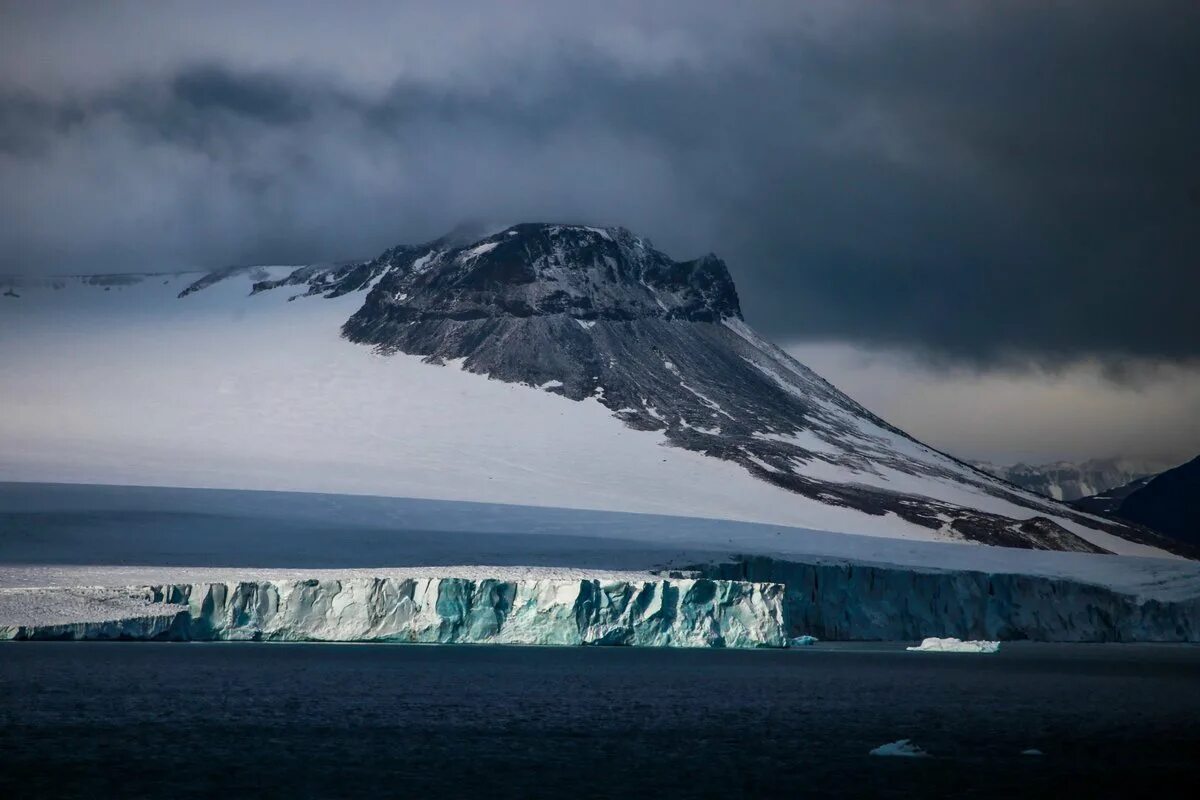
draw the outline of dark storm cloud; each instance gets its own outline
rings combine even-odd
[[[362,67],[363,53],[387,46],[387,38],[365,42],[331,16],[310,41],[295,31],[297,53],[331,41],[346,51],[302,64],[199,47],[148,65],[126,64],[65,86],[32,79],[7,83],[0,98],[0,208],[9,224],[0,230],[0,271],[96,271],[315,260],[371,254],[396,242],[430,238],[464,219],[556,219],[627,225],[680,258],[713,249],[731,263],[750,321],[777,338],[831,339],[908,348],[939,358],[985,364],[1028,358],[1048,365],[1088,357],[1186,361],[1200,358],[1200,155],[1200,11],[1193,3],[905,4],[903,11],[865,4],[763,6],[753,25],[730,5],[678,7],[678,23],[636,19],[600,35],[568,16],[528,16],[536,22],[489,19],[472,50],[426,19],[395,27],[397,52],[424,47],[422,68]],[[264,47],[289,24],[285,17],[262,27]],[[51,34],[54,16],[22,22]],[[113,48],[129,40],[113,26]]]
[[[211,67],[183,71],[173,79],[170,89],[172,98],[181,105],[200,113],[228,113],[272,124],[291,124],[301,122],[308,114],[307,100],[297,97],[293,85],[274,76],[234,74],[224,69]]]

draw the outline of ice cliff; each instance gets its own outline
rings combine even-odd
[[[1113,587],[1068,577],[874,563],[750,557],[702,566],[687,579],[647,573],[534,567],[453,567],[285,571],[134,567],[9,568],[1,571],[0,639],[98,639],[348,641],[570,645],[589,644],[694,647],[785,647],[789,638],[805,633],[826,640],[921,640],[928,637],[955,637],[966,640],[1107,641],[1200,642],[1200,601],[1193,574],[1165,561],[1139,580]]]
[[[782,647],[786,643],[781,586],[724,580],[474,579],[459,577],[354,577],[343,579],[265,579],[224,582],[168,583],[121,589],[71,587],[0,589],[0,639],[123,639],[494,643],[540,645],[621,645],[695,647]]]
[[[1119,641],[1200,642],[1200,598],[1192,587],[1171,593],[1162,586],[1145,588],[1157,590],[1159,597],[1139,596],[1101,585],[1066,578],[965,570],[916,569],[897,565],[850,563],[806,563],[763,556],[748,556],[739,561],[704,568],[711,578],[785,584],[784,607],[790,634],[808,633],[826,640],[919,640],[929,637],[955,637],[963,639],[1092,642]]]
[[[1200,567],[1191,562],[876,540],[877,549],[856,551],[860,557],[827,548],[823,554],[719,556],[676,563],[679,572],[653,573],[636,569],[497,565],[278,569],[238,567],[0,565],[0,638],[372,641],[543,644],[612,644],[666,646],[787,647],[787,638],[806,634],[827,641],[868,640],[918,641],[932,636],[994,641],[1200,642]],[[838,541],[871,542],[867,537],[827,536]]]

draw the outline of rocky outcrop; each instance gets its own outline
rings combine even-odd
[[[1123,499],[1115,514],[1121,518],[1142,524],[1195,549],[1200,551],[1200,456],[1188,462],[1159,474]]]

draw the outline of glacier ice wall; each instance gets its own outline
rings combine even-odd
[[[786,643],[782,603],[784,587],[725,580],[695,579],[646,581],[553,579],[518,580],[447,578],[357,578],[341,580],[258,580],[222,583],[173,583],[121,590],[140,605],[114,619],[83,618],[0,625],[0,639],[120,639],[477,643],[548,645],[586,644],[697,647],[781,647]],[[70,587],[37,591],[71,593]]]
[[[1144,580],[1114,587],[1075,578],[823,559],[806,561],[762,556],[703,567],[704,578],[681,579],[634,573],[546,574],[539,569],[446,568],[378,573],[366,570],[305,572],[196,570],[88,570],[12,578],[18,586],[0,589],[0,639],[128,639],[499,643],[557,645],[598,644],[697,647],[786,646],[788,635],[811,634],[823,640],[917,640],[953,636],[964,640],[1113,641],[1200,642],[1200,597],[1193,574],[1168,570],[1148,573]]]
[[[791,636],[806,632],[827,640],[912,640],[950,636],[962,639],[1086,642],[1200,642],[1200,596],[1177,600],[1145,599],[1102,586],[1063,578],[957,570],[915,570],[910,567],[847,563],[804,563],[762,556],[748,556],[737,562],[708,566],[702,571],[716,579],[780,583],[786,585],[785,611]]]

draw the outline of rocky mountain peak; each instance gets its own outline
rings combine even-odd
[[[823,506],[850,508],[878,518],[891,515],[945,537],[1007,546],[1100,552],[1105,549],[1068,527],[1110,528],[1124,540],[1160,542],[1161,538],[1117,523],[1103,523],[994,479],[912,439],[878,418],[750,329],[742,320],[737,294],[725,263],[713,255],[677,262],[628,229],[527,222],[490,233],[460,231],[425,244],[396,246],[373,260],[338,266],[312,265],[254,284],[255,294],[285,286],[308,287],[288,297],[360,294],[363,302],[341,328],[345,338],[387,354],[404,354],[603,407],[630,429],[659,432],[662,444],[738,464],[755,477]]]
[[[377,324],[447,319],[462,320],[504,317],[530,317],[563,314],[582,321],[608,320],[623,321],[651,318],[717,322],[742,316],[736,292],[725,263],[712,254],[690,261],[676,262],[627,229],[534,223],[515,225],[471,243],[458,244],[444,238],[425,245],[395,247],[375,261],[373,273],[385,272],[363,310]]]

